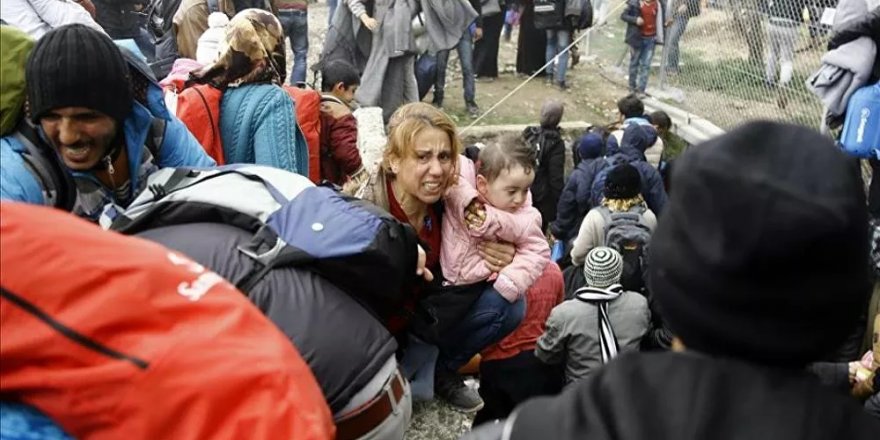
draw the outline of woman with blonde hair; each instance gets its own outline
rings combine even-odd
[[[389,316],[381,317],[390,331],[399,335],[411,329],[410,322],[419,301],[429,294],[441,289],[440,248],[442,240],[441,225],[443,213],[442,200],[446,192],[457,180],[459,156],[463,150],[454,122],[443,112],[426,103],[417,102],[404,105],[391,116],[388,126],[388,142],[379,168],[361,188],[346,188],[350,194],[369,201],[386,210],[399,220],[412,226],[426,246],[426,268],[434,274],[434,283],[416,287],[408,297],[407,303]],[[434,386],[434,363],[437,359],[437,349],[410,335],[409,352],[419,351],[417,358],[405,355],[401,363],[412,384],[414,399],[431,399],[435,388],[441,396],[452,404],[466,411],[478,411],[484,404],[477,393],[465,386],[462,379],[455,373],[444,370],[438,376],[438,384]],[[515,250],[513,245],[505,243],[484,242],[480,251],[487,268],[494,273],[499,272],[513,261]],[[463,321],[478,310],[467,309]],[[444,353],[440,357],[440,363],[449,355]]]

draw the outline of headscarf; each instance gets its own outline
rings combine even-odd
[[[225,41],[222,45],[221,55],[215,63],[192,75],[192,80],[198,83],[209,83],[221,89],[252,83],[268,83],[280,85],[284,82],[286,69],[286,55],[283,29],[277,18],[270,12],[259,9],[245,9],[234,16],[229,22]]]

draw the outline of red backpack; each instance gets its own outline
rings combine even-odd
[[[197,84],[186,88],[178,95],[178,100],[176,114],[212,158],[220,165],[225,165],[225,161],[219,124],[220,120],[220,108],[223,91],[208,84]]]
[[[60,210],[0,201],[0,333],[0,391],[5,399],[17,400],[40,409],[76,439],[331,439],[335,434],[331,414],[311,371],[287,338],[240,292],[219,276],[179,254],[149,242],[108,232]]]
[[[284,86],[284,88],[293,100],[295,105],[296,117],[297,122],[307,141],[309,155],[309,179],[316,184],[321,182],[322,177],[320,173],[321,169],[320,162],[320,135],[321,123],[320,116],[321,94],[315,90],[289,86]]]

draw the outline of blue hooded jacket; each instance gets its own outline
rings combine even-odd
[[[603,196],[604,179],[610,169],[624,163],[629,163],[637,169],[641,178],[641,192],[649,208],[659,215],[667,201],[667,196],[660,173],[646,161],[644,151],[656,141],[657,134],[654,127],[632,124],[625,129],[622,144],[609,143],[606,158],[582,162],[573,172],[560,200],[557,212],[557,220],[550,225],[551,232],[557,239],[572,240],[577,233],[584,218],[589,210],[600,204]]]
[[[183,123],[169,112],[164,104],[163,93],[146,63],[128,51],[122,50],[134,74],[138,73],[146,79],[148,84],[145,102],[132,101],[132,110],[122,125],[129,163],[131,199],[144,188],[147,176],[158,168],[173,167],[211,167],[216,165]],[[42,185],[26,165],[22,155],[26,149],[17,138],[11,135],[0,138],[0,199],[17,201],[35,204],[47,204]],[[113,191],[101,184],[92,172],[70,172],[76,181],[79,192],[75,214],[95,221],[105,205],[116,201]],[[153,157],[146,145],[148,136],[156,137],[153,128],[155,119],[160,119],[164,126],[161,141],[157,146],[158,157]]]

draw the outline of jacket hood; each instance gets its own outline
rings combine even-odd
[[[13,130],[20,117],[25,100],[25,66],[27,58],[35,43],[27,34],[11,26],[5,25],[0,25],[0,135],[5,136]]]

